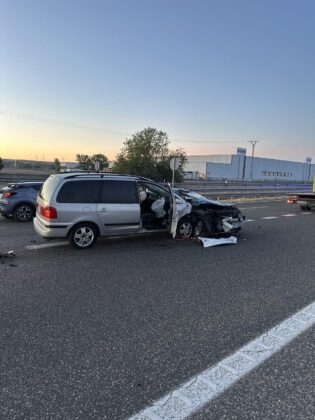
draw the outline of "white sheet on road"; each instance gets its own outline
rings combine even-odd
[[[230,244],[236,244],[237,242],[237,238],[233,236],[226,238],[221,238],[217,239],[211,238],[198,237],[198,239],[202,241],[203,245],[203,247],[210,247],[219,245]]]

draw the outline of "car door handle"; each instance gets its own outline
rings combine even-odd
[[[105,208],[101,208],[100,211],[101,212],[108,212],[109,210]]]

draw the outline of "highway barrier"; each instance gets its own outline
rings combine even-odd
[[[180,184],[175,184],[174,187],[183,188],[195,191],[205,196],[210,199],[219,200],[226,200],[268,197],[279,197],[287,195],[285,194],[305,193],[312,192],[312,183],[294,182],[283,182],[279,181],[271,182],[243,181],[227,181],[210,180],[206,181],[185,181]],[[39,181],[44,181],[49,175],[35,174],[22,174],[14,175],[0,174],[0,187],[12,182]]]

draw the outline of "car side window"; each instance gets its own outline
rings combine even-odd
[[[82,180],[78,181],[69,181],[63,184],[57,196],[57,202],[62,203],[97,203],[98,201],[99,181],[93,180]]]
[[[106,180],[102,182],[102,187],[101,202],[111,204],[130,204],[139,202],[139,198],[136,184],[134,181],[110,180]]]

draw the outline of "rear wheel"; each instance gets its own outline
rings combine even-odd
[[[74,227],[71,232],[69,238],[70,242],[74,248],[81,249],[86,249],[92,247],[95,243],[97,239],[97,232],[95,227],[91,224],[86,223],[82,223]]]
[[[15,208],[13,216],[14,216],[14,219],[20,222],[28,222],[32,220],[34,216],[34,208],[30,205],[26,203],[21,203]]]
[[[183,218],[183,219],[179,221],[177,229],[177,234],[179,238],[183,239],[187,239],[191,237],[193,233],[193,227],[192,222],[191,220],[187,218]]]

